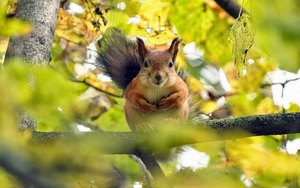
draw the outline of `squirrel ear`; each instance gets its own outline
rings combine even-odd
[[[139,54],[142,59],[143,61],[145,57],[145,56],[149,51],[149,50],[146,46],[141,38],[137,37],[137,41],[138,49]]]
[[[170,48],[169,46],[168,52],[173,56],[172,59],[174,63],[176,58],[176,57],[178,53],[178,47],[179,45],[182,41],[183,40],[177,37],[172,41]]]

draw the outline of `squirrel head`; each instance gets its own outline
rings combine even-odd
[[[176,38],[172,41],[171,45],[168,49],[164,50],[152,50],[147,47],[144,43],[142,39],[138,38],[137,39],[138,52],[142,61],[140,65],[141,69],[138,75],[140,79],[142,84],[146,86],[163,87],[167,87],[172,85],[175,83],[177,75],[174,64],[178,53],[178,47],[182,40],[178,38]]]

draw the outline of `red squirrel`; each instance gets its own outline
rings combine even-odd
[[[181,77],[177,73],[175,69],[175,63],[178,52],[178,47],[181,42],[180,38],[175,38],[168,49],[164,50],[152,50],[145,45],[142,39],[137,37],[135,41],[128,38],[119,30],[115,28],[109,28],[100,40],[97,41],[97,45],[99,54],[98,60],[98,64],[105,74],[109,75],[112,79],[120,88],[124,89],[125,107],[125,112],[127,123],[132,131],[142,131],[155,129],[157,125],[161,126],[165,120],[173,119],[181,121],[187,119],[189,114],[188,97],[188,87]]]

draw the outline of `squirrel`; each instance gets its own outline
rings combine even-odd
[[[117,86],[124,90],[125,106],[124,105],[125,116],[130,129],[133,131],[143,131],[155,129],[155,125],[169,119],[181,120],[187,120],[189,112],[188,97],[189,93],[188,88],[184,80],[177,74],[175,67],[175,63],[178,52],[178,47],[182,40],[178,38],[175,38],[168,49],[162,50],[153,50],[147,47],[142,39],[137,36],[135,41],[129,38],[117,28],[112,27],[108,29],[102,37],[96,43],[98,53],[97,62],[104,74],[110,76]]]

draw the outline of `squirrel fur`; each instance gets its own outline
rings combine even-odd
[[[124,90],[125,106],[125,111],[126,119],[131,130],[136,131],[153,130],[157,124],[169,119],[175,119],[181,121],[187,119],[189,114],[188,95],[188,88],[186,84],[176,71],[175,66],[176,57],[178,53],[178,47],[182,39],[175,38],[168,49],[162,50],[153,50],[149,48],[144,44],[143,40],[137,37],[136,40],[132,40],[127,37],[119,30],[115,28],[109,28],[96,45],[98,49],[98,64],[104,73],[111,77],[118,87]]]

